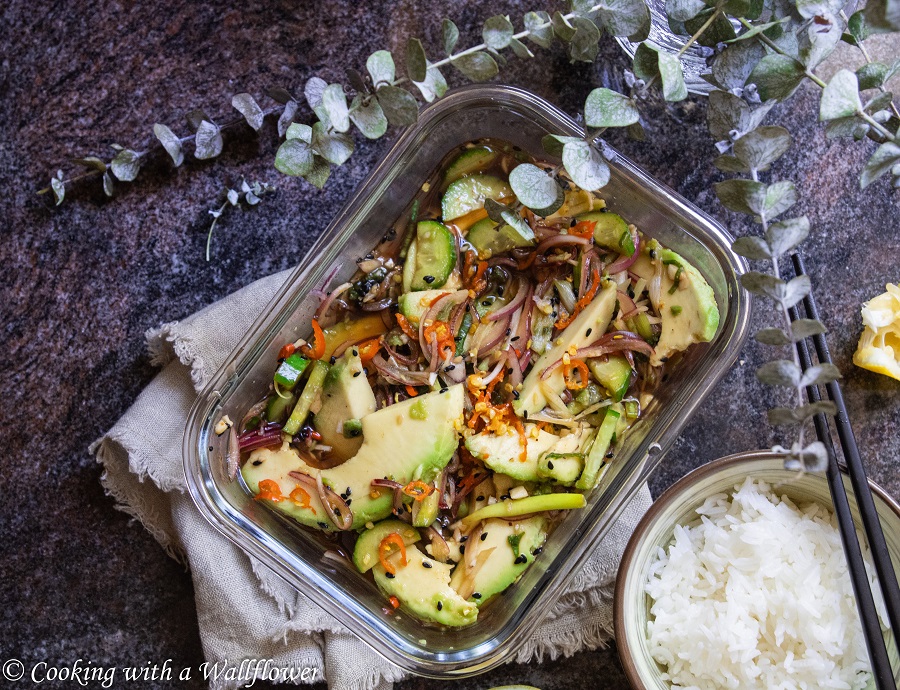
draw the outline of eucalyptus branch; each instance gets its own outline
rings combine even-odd
[[[717,6],[714,11],[710,16],[693,35],[691,35],[674,57],[679,59],[691,48],[722,13],[721,6]],[[645,91],[650,88],[660,75],[656,73],[644,86]]]
[[[874,63],[861,37],[854,36],[854,44],[861,53],[867,65],[870,65]],[[890,107],[894,116],[900,119],[900,110],[895,103],[891,99]],[[839,14],[849,28],[850,24],[850,20],[842,8]],[[880,92],[884,94],[889,93],[882,83],[877,86]]]

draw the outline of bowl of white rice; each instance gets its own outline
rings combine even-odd
[[[662,494],[638,525],[622,557],[615,593],[615,628],[618,651],[631,685],[638,690],[697,689],[840,688],[858,690],[873,687],[868,656],[825,476],[785,471],[781,457],[765,450],[726,457],[697,468]],[[888,622],[848,478],[844,479],[896,679],[900,687],[900,656]],[[900,573],[900,505],[873,483],[872,491],[894,566]]]

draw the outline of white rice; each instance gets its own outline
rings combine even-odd
[[[666,670],[663,678],[677,688],[763,688],[768,689],[813,688],[863,689],[870,679],[869,662],[835,516],[820,504],[795,506],[786,496],[777,496],[766,483],[747,479],[730,497],[723,493],[709,498],[697,511],[701,518],[686,526],[676,526],[672,542],[651,565],[646,590],[653,602],[647,628],[650,653]],[[883,627],[887,619],[878,588],[873,588]],[[864,547],[869,580],[875,582],[868,552]]]

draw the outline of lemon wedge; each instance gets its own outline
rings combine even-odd
[[[863,304],[861,311],[864,326],[853,361],[859,367],[900,380],[900,312],[900,288],[893,284],[886,284],[886,291]]]

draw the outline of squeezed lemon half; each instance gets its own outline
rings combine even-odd
[[[859,367],[900,380],[900,312],[900,288],[893,284],[886,284],[886,292],[864,303],[861,309],[861,313],[864,326],[853,361]]]

